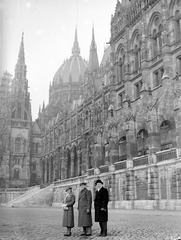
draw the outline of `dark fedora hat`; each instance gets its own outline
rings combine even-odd
[[[70,188],[71,189],[73,188],[71,186],[68,186],[65,191],[67,192]]]
[[[97,185],[99,183],[103,184],[103,183],[99,178],[97,181],[96,179],[95,185]]]
[[[87,185],[85,182],[81,182],[79,186],[86,185]]]

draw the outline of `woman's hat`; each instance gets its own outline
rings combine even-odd
[[[86,185],[88,185],[84,182],[82,182],[82,184],[81,182],[79,186]]]
[[[70,186],[68,187],[67,187],[65,191],[67,192],[70,188],[71,189],[73,188]]]
[[[96,179],[95,185],[97,185],[99,183],[103,184],[103,183],[99,178],[97,181]]]

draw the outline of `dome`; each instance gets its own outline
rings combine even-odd
[[[88,66],[87,62],[84,60],[82,58],[79,54],[80,54],[80,50],[79,45],[77,39],[77,29],[75,33],[75,37],[74,44],[72,50],[72,56],[62,64],[55,74],[54,78],[53,79],[53,85],[56,85],[60,83],[60,82],[64,83],[73,82],[78,82],[82,79],[84,78],[84,73]]]

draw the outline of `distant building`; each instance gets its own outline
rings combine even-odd
[[[14,78],[7,72],[4,73],[0,81],[0,106],[1,112],[0,139],[1,144],[0,149],[0,188],[9,187],[26,187],[35,184],[40,184],[40,167],[38,167],[40,162],[38,155],[40,154],[41,146],[41,133],[37,123],[32,123],[30,95],[28,91],[28,81],[26,77],[27,68],[25,63],[24,44],[23,34],[19,52],[18,59],[15,69],[15,73]]]

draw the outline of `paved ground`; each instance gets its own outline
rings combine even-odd
[[[0,207],[0,240],[51,240],[76,239],[80,240],[89,239],[102,240],[100,239],[111,240],[139,240],[146,239],[151,240],[155,239],[160,240],[181,240],[181,212],[168,211],[136,210],[109,210],[108,235],[107,237],[97,237],[99,230],[98,222],[93,224],[93,233],[91,237],[80,237],[81,229],[77,227],[77,210],[75,210],[75,227],[73,228],[71,237],[63,237],[66,229],[61,227],[62,221],[62,209],[56,208],[6,208]]]

